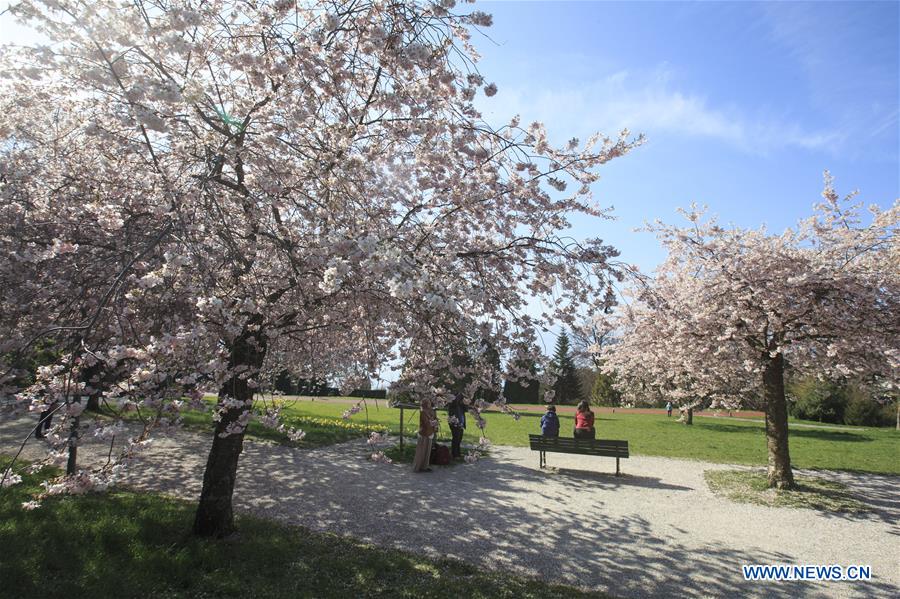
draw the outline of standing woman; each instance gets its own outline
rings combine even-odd
[[[590,409],[587,401],[582,400],[576,407],[575,421],[574,438],[579,439],[595,439],[594,414]]]
[[[420,419],[417,444],[413,464],[413,472],[431,472],[429,464],[433,437],[436,429],[436,414],[430,400],[426,398],[422,398],[420,406]]]

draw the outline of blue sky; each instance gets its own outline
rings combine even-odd
[[[664,257],[653,236],[631,232],[646,219],[677,220],[676,207],[705,203],[723,222],[780,231],[810,213],[821,192],[823,169],[832,171],[840,194],[859,189],[861,201],[887,206],[900,196],[898,97],[900,2],[753,3],[749,2],[491,2],[477,3],[476,7],[494,15],[494,25],[473,39],[483,57],[478,69],[501,90],[493,97],[478,101],[488,121],[501,125],[518,112],[524,122],[543,120],[557,142],[599,131],[611,134],[624,127],[647,134],[648,144],[604,167],[594,193],[603,205],[615,205],[618,222],[578,218],[572,231],[576,237],[599,236],[621,249],[623,259],[649,271]]]
[[[494,98],[478,97],[487,121],[502,126],[517,112],[525,123],[542,120],[558,143],[600,131],[613,135],[624,127],[647,134],[647,145],[606,165],[594,190],[602,206],[614,205],[617,222],[577,217],[571,234],[576,237],[598,236],[620,248],[623,260],[649,271],[664,257],[653,236],[631,232],[648,219],[678,220],[675,208],[704,203],[722,222],[780,231],[808,214],[820,195],[823,169],[830,169],[842,194],[859,188],[861,201],[887,206],[900,196],[900,129],[897,110],[900,105],[900,2],[545,2],[478,1],[473,8],[494,14],[494,25],[473,39],[483,57],[478,69],[501,90]],[[27,42],[35,38],[0,14],[0,41]],[[474,6],[460,3],[461,12]],[[0,12],[10,3],[0,0]]]

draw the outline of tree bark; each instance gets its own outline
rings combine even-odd
[[[232,343],[229,367],[248,366],[250,371],[232,375],[219,391],[219,404],[229,397],[245,403],[240,407],[227,409],[217,424],[205,471],[200,499],[193,527],[193,533],[198,536],[220,538],[226,537],[235,531],[232,501],[239,457],[242,451],[244,430],[222,437],[228,426],[238,420],[245,411],[249,410],[254,391],[247,383],[247,375],[255,376],[262,364],[266,354],[266,337],[254,329],[253,320]]]
[[[794,482],[789,453],[787,411],[784,383],[784,361],[782,353],[778,353],[774,358],[765,353],[766,364],[763,373],[763,387],[765,407],[765,423],[768,453],[768,486],[783,489],[794,487]]]
[[[70,432],[68,440],[68,454],[66,470],[67,477],[77,474],[77,451],[79,435],[79,416],[73,416],[70,425]],[[76,397],[76,401],[79,401]]]
[[[688,408],[686,413],[686,417],[685,424],[688,425],[692,425],[693,423],[693,408]]]

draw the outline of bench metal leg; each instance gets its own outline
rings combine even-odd
[[[617,455],[616,460],[616,476],[620,476],[620,459]]]

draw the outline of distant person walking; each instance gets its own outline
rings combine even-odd
[[[556,407],[553,405],[547,405],[545,414],[541,417],[541,428],[542,436],[547,437],[555,438],[559,436],[560,423],[556,411]]]
[[[671,401],[668,401],[666,405],[667,417],[671,417],[672,413],[672,405]]]
[[[420,405],[420,418],[417,444],[413,464],[413,472],[431,472],[429,465],[432,444],[434,435],[436,431],[436,415],[431,401],[426,398],[422,398]]]
[[[595,432],[594,423],[595,419],[594,414],[590,409],[587,401],[582,400],[577,406],[576,410],[575,421],[574,438],[579,439],[595,439]]]

